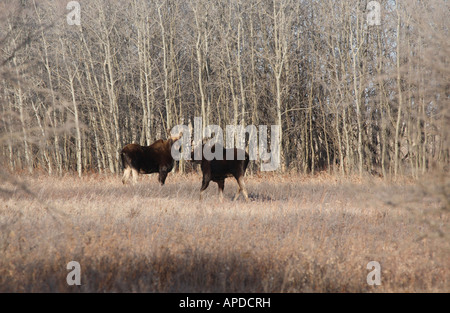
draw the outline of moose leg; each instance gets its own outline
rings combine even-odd
[[[242,192],[246,201],[248,201],[248,194],[246,190],[246,188],[243,177],[240,177],[238,181],[238,182],[240,185],[241,192]]]
[[[233,197],[233,201],[236,201],[238,198],[240,193],[240,189],[239,187],[236,193],[234,199]]]
[[[217,182],[218,186],[219,200],[221,202],[223,202],[223,198],[224,184],[225,180],[221,180]]]
[[[236,201],[238,198],[240,193],[244,194],[245,200],[248,200],[248,195],[246,190],[244,181],[242,176],[237,179],[237,180],[239,187],[238,191],[237,191],[233,201]]]
[[[138,175],[138,171],[134,168],[132,168],[132,173],[133,183],[136,184],[137,182]]]
[[[131,173],[131,169],[130,167],[126,167],[126,168],[123,175],[122,182],[123,184],[127,184],[125,183],[127,182],[129,178]]]
[[[202,200],[202,195],[205,189],[208,187],[210,180],[205,178],[206,177],[203,177],[202,184],[200,192],[200,200]]]
[[[160,168],[159,172],[159,176],[158,179],[162,187],[165,183],[165,181],[167,177],[168,173],[165,168]]]

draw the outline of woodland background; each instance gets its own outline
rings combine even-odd
[[[450,78],[449,3],[444,0],[381,0],[381,25],[367,25],[367,1],[295,0],[189,0],[185,1],[103,0],[81,1],[81,25],[67,25],[67,0],[0,0],[0,292],[450,292],[450,177],[449,173]],[[198,200],[202,177],[181,160],[176,169],[184,175],[172,174],[162,188],[151,174],[140,178],[137,184],[123,185],[117,175],[121,173],[120,149],[130,141],[146,145],[166,136],[173,125],[192,125],[194,117],[201,117],[204,125],[281,125],[282,165],[277,172],[259,172],[258,161],[251,162],[246,183],[250,201],[231,201],[237,186],[230,178],[225,185],[224,202],[218,202],[215,184],[207,189],[203,201]],[[67,285],[67,264],[73,260],[81,264],[81,286]],[[367,284],[368,262],[377,261],[381,267],[381,286]]]
[[[387,177],[406,175],[417,178],[431,169],[449,170],[449,65],[450,46],[448,38],[449,4],[443,0],[415,1],[381,1],[381,26],[370,26],[367,22],[367,1],[264,0],[256,1],[233,0],[145,1],[90,0],[81,2],[81,26],[67,25],[67,1],[43,0],[0,1],[0,152],[3,167],[12,171],[44,171],[52,175],[61,175],[69,170],[81,176],[88,172],[117,173],[121,171],[119,152],[125,144],[133,142],[148,145],[160,138],[165,138],[172,127],[178,124],[192,125],[194,117],[201,116],[205,125],[282,125],[282,172],[290,171],[313,174],[322,170],[349,175],[369,173]],[[185,163],[181,162],[178,169],[185,172]],[[259,170],[254,163],[250,171]]]

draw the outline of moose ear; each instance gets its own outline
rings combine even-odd
[[[170,138],[174,141],[175,141],[179,140],[182,136],[182,132],[178,133],[180,134],[174,136],[170,135]]]

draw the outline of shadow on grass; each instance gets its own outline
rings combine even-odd
[[[81,286],[69,286],[66,281],[66,277],[71,271],[66,269],[66,264],[72,260],[68,258],[55,258],[47,261],[34,262],[30,264],[17,264],[8,269],[4,268],[0,280],[0,292],[170,292],[275,292],[302,292],[316,291],[323,292],[362,291],[363,284],[351,287],[323,275],[327,276],[331,273],[325,267],[309,266],[302,271],[295,271],[290,267],[288,262],[276,262],[268,258],[262,259],[253,255],[249,252],[242,254],[233,253],[228,255],[213,255],[197,251],[184,251],[177,255],[162,247],[154,256],[140,256],[130,257],[119,253],[91,258],[73,256],[73,260],[77,260],[81,266]]]

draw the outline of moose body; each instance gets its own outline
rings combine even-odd
[[[202,185],[200,191],[200,199],[202,199],[202,194],[211,181],[218,183],[219,197],[221,202],[223,199],[223,192],[226,177],[234,177],[239,185],[239,188],[234,198],[235,201],[241,192],[244,196],[246,200],[248,200],[248,196],[243,178],[249,162],[249,157],[248,153],[236,148],[232,148],[232,153],[228,152],[228,154],[232,154],[233,158],[228,158],[227,154],[227,150],[220,145],[216,145],[211,148],[211,152],[215,152],[216,149],[223,149],[223,160],[214,159],[208,161],[203,154],[201,161],[196,161],[201,163],[201,168],[203,176],[202,181]],[[239,155],[243,155],[244,159],[242,160],[238,159]],[[193,160],[194,153],[192,153],[192,158]]]
[[[159,173],[158,180],[162,186],[164,184],[168,174],[173,168],[175,162],[171,154],[171,148],[174,142],[178,140],[181,136],[180,134],[179,136],[171,137],[167,140],[162,140],[162,139],[155,141],[151,146],[143,146],[136,144],[129,144],[124,147],[121,152],[122,163],[124,171],[122,181],[124,185],[127,182],[131,173],[135,183],[139,174],[144,174]]]

